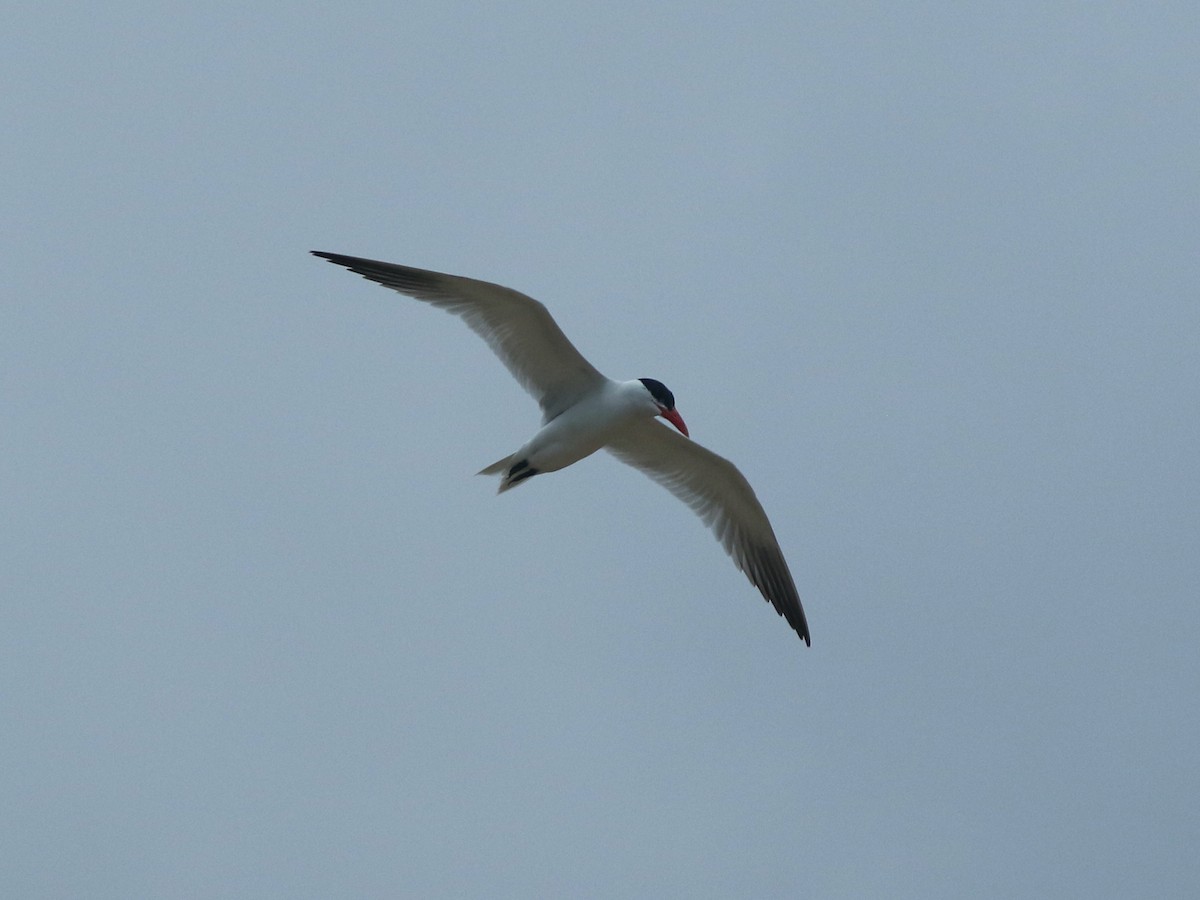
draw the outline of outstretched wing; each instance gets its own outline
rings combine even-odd
[[[455,314],[484,339],[516,379],[539,403],[546,421],[553,418],[606,380],[604,376],[585,359],[564,334],[543,304],[515,290],[479,280],[378,261],[312,250],[317,256],[344,267],[370,280]]]
[[[622,430],[606,447],[619,460],[642,471],[688,505],[713,532],[737,566],[807,644],[811,644],[807,621],[793,580],[769,520],[749,483],[731,462],[653,420],[637,420]]]

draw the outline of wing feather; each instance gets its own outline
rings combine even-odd
[[[690,507],[712,531],[736,565],[807,644],[811,643],[806,617],[792,577],[768,518],[749,483],[733,463],[655,421],[638,420],[624,429],[607,445],[607,449],[621,461],[645,473]]]
[[[543,304],[515,290],[484,281],[384,262],[312,250],[316,255],[382,285],[457,315],[488,344],[514,377],[538,402],[548,422],[606,379],[589,363],[567,338]]]

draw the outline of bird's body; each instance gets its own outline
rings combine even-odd
[[[501,493],[537,475],[565,468],[603,448],[643,472],[688,504],[714,533],[733,560],[807,644],[810,640],[807,622],[791,576],[769,521],[749,484],[733,464],[690,440],[672,394],[661,382],[648,378],[619,382],[603,376],[573,346],[541,303],[509,288],[473,279],[366,259],[313,251],[317,255],[388,287],[458,315],[487,342],[518,381],[535,397],[543,411],[543,425],[522,447],[482,470],[480,474],[499,475]],[[660,416],[675,426],[675,432],[652,421]]]
[[[501,492],[531,476],[522,474],[530,470],[535,474],[551,472],[565,468],[605,447],[625,428],[633,422],[658,413],[647,401],[647,392],[641,381],[619,382],[606,379],[595,390],[587,394],[575,404],[549,420],[517,451],[482,470],[480,474],[503,474],[506,468],[525,463],[515,474],[515,479],[502,481]]]

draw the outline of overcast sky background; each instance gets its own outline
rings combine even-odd
[[[439,3],[15,5],[0,32],[2,232],[0,519],[0,888],[10,897],[1079,897],[1180,896],[1200,890],[1200,609],[1200,13],[1194,3],[1039,3]],[[672,388],[694,438],[739,464],[771,514],[813,626],[809,650],[766,605],[682,503],[603,454],[498,498],[475,470],[519,446],[538,425],[538,410],[462,323],[306,255],[311,248],[374,257],[499,281],[543,299],[582,351],[612,378],[657,377]]]

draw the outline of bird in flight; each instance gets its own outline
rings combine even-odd
[[[316,255],[377,283],[457,315],[489,345],[519,383],[536,399],[543,413],[542,427],[520,448],[483,469],[479,474],[500,476],[500,493],[541,474],[565,468],[602,448],[652,478],[689,506],[709,527],[740,570],[809,646],[809,628],[795,585],[771,525],[750,484],[731,462],[690,440],[672,392],[652,377],[616,382],[601,374],[570,342],[542,303],[513,289],[478,280],[379,261],[313,250]],[[654,422],[662,416],[676,431]]]

